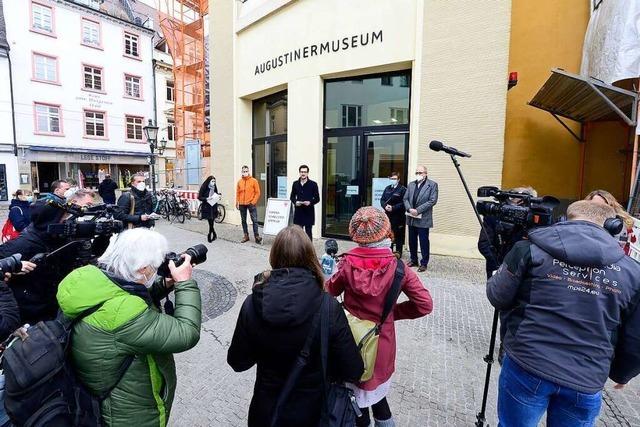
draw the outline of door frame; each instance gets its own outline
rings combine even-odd
[[[264,143],[265,149],[265,171],[267,179],[265,185],[265,194],[260,195],[266,206],[268,198],[274,187],[277,189],[277,182],[274,182],[275,180],[274,170],[271,164],[273,160],[273,143],[283,142],[288,145],[287,134],[278,134],[276,135],[261,137],[252,139],[252,152],[251,156],[252,160],[252,172],[256,172],[256,166],[255,153],[256,143]],[[257,224],[264,225],[264,221],[259,219]],[[259,180],[260,177],[253,176]]]
[[[327,166],[327,158],[328,138],[334,137],[355,136],[360,137],[360,164],[361,178],[358,184],[360,194],[365,195],[367,186],[366,179],[368,175],[367,155],[368,147],[367,140],[369,136],[390,135],[405,134],[404,173],[408,181],[408,171],[409,141],[409,124],[405,125],[378,126],[326,129],[323,136],[323,168],[322,172],[323,176],[322,193],[326,197],[328,193],[328,178],[326,174]],[[344,240],[348,240],[349,236],[340,235],[326,232],[326,200],[322,205],[321,236],[326,237]],[[362,202],[366,200],[366,197],[361,197],[361,208]]]

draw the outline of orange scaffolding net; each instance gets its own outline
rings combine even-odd
[[[174,117],[177,135],[176,140],[176,154],[180,169],[185,170],[189,167],[185,160],[185,142],[190,141],[198,141],[200,145],[201,164],[200,169],[206,168],[210,154],[210,136],[207,121],[208,100],[206,94],[207,77],[206,75],[207,45],[205,37],[205,17],[208,13],[208,0],[157,0],[159,4],[158,10],[160,27],[167,42],[173,61],[173,72],[175,88],[175,98]]]

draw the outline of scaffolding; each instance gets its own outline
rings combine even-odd
[[[209,129],[207,123],[208,106],[207,85],[207,47],[205,29],[205,17],[208,12],[208,0],[155,0],[159,3],[158,7],[159,23],[173,59],[173,73],[175,89],[174,116],[176,131],[176,155],[178,163],[178,175],[184,175],[180,172],[188,169],[185,157],[185,144],[189,141],[198,141],[200,146],[200,157],[202,161],[198,169],[208,170],[209,159],[211,154]]]

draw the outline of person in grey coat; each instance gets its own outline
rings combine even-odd
[[[428,179],[427,174],[427,168],[419,165],[416,169],[416,180],[409,183],[403,199],[406,211],[409,236],[410,262],[407,266],[412,267],[419,266],[418,272],[426,271],[429,259],[430,252],[429,235],[429,229],[433,227],[433,208],[438,199],[438,184],[434,181]],[[420,242],[421,258],[419,264],[417,255],[418,243],[418,238]]]

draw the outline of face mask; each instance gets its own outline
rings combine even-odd
[[[416,178],[417,181],[420,182],[424,180],[425,179],[425,175],[417,175]]]
[[[33,201],[33,196],[27,196],[26,199],[26,201],[31,202]]]
[[[397,179],[390,179],[391,185],[393,186],[397,185],[398,181]]]
[[[146,188],[146,186],[144,182],[139,182],[135,187],[136,189],[140,191],[144,191]]]
[[[158,276],[157,271],[156,269],[153,274],[148,278],[147,278],[146,274],[143,273],[144,279],[145,277],[145,282],[144,284],[146,288],[151,288],[151,287],[155,282]]]
[[[65,191],[63,196],[65,199],[69,199],[74,193],[75,192],[71,189],[69,189]]]
[[[248,177],[249,175],[249,173],[247,172],[242,172],[242,176],[244,177]]]

